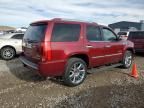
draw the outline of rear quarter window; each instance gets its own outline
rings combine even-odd
[[[80,25],[78,24],[69,24],[59,23],[55,23],[53,30],[52,35],[51,41],[54,42],[69,42],[78,41],[80,34]]]

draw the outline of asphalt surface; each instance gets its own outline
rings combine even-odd
[[[123,69],[118,67],[91,74],[89,74],[83,84],[76,87],[69,87],[65,86],[62,82],[53,78],[49,78],[45,79],[36,74],[37,72],[33,70],[23,67],[21,63],[18,58],[8,61],[0,60],[0,108],[144,108],[144,54],[137,54],[135,60],[137,67],[139,75],[138,80],[130,76],[131,69]]]

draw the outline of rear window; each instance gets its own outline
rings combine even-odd
[[[56,42],[67,42],[78,41],[80,33],[80,25],[78,24],[70,24],[56,23],[54,26],[53,32],[52,33],[52,37],[51,41]]]
[[[129,34],[129,38],[134,39],[144,39],[144,32],[130,32]]]
[[[42,41],[44,38],[46,29],[48,24],[33,24],[31,25],[30,25],[24,36],[24,39],[29,40],[35,41],[38,42]]]

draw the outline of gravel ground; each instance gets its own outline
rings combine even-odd
[[[139,74],[139,78],[137,79],[132,78],[129,74],[131,72],[131,68],[129,69],[114,68],[100,72],[93,73],[88,75],[84,83],[79,86],[75,87],[69,87],[65,86],[59,81],[52,78],[45,79],[41,77],[36,74],[38,72],[23,67],[21,63],[18,58],[14,59],[10,61],[6,61],[0,60],[0,108],[68,108],[123,108],[144,108],[144,56],[141,54],[137,54],[135,60],[137,66]]]

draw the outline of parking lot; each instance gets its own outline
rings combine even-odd
[[[97,72],[93,74],[89,74],[86,79],[84,83],[79,86],[75,87],[69,87],[65,86],[59,81],[53,78],[49,78],[45,79],[37,75],[35,71],[23,67],[21,63],[18,58],[8,61],[0,60],[0,104],[1,108],[33,108],[31,107],[40,108],[60,108],[87,108],[93,107],[102,108],[102,107],[109,108],[122,108],[120,107],[127,108],[140,108],[144,107],[144,58],[143,54],[137,54],[135,58],[135,62],[136,62],[139,74],[139,78],[135,79],[129,75],[131,68],[129,69],[114,68],[100,72]]]

